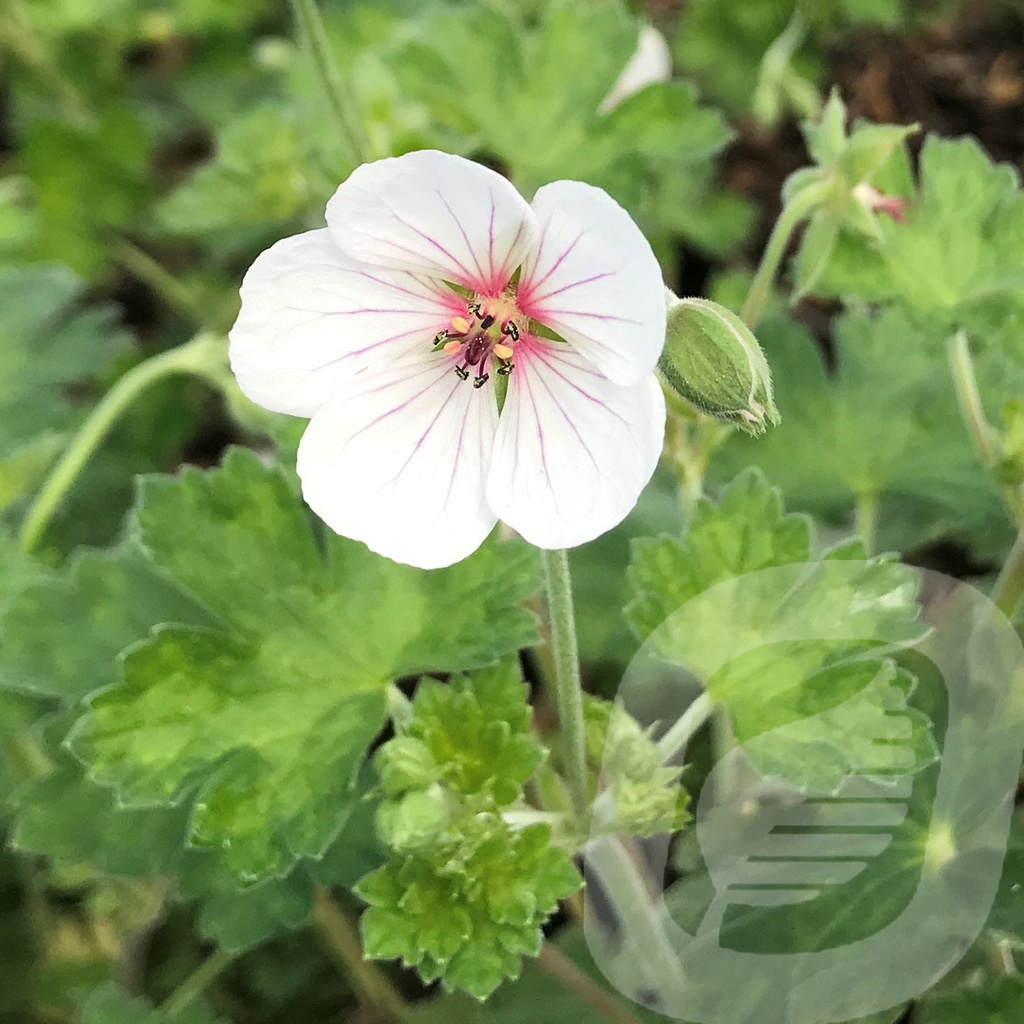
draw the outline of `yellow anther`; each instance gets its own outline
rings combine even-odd
[[[443,347],[443,352],[449,355],[457,353],[462,348],[462,343],[455,340],[453,340],[446,343]]]
[[[513,354],[513,349],[505,345],[499,344],[494,345],[492,350],[494,355],[498,358],[504,360],[511,358]]]
[[[455,332],[461,334],[469,333],[470,325],[468,320],[460,316],[455,316],[451,322],[451,329]]]

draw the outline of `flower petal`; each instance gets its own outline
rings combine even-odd
[[[487,294],[499,294],[536,240],[536,223],[530,207],[507,179],[485,167],[455,155],[426,150],[361,165],[338,189],[327,205],[327,222],[336,244],[352,257],[368,263],[429,275]]]
[[[519,308],[535,320],[559,333],[615,383],[629,385],[638,383],[653,370],[664,343],[666,314],[661,270],[648,242],[627,212],[601,189],[578,182],[557,181],[538,190],[532,204],[540,225],[539,244],[524,262],[517,301]]]
[[[326,228],[283,239],[260,255],[246,275],[241,288],[242,309],[230,335],[230,362],[243,393],[263,407],[293,415],[310,416],[334,395],[344,378],[369,363],[393,360],[421,346],[427,352],[436,333],[450,323],[452,315],[465,307],[455,294],[443,285],[405,273],[361,266],[342,253],[334,244]]]
[[[664,433],[665,405],[661,389],[653,373],[634,386],[624,387],[612,383],[579,354],[563,344],[530,337],[517,348],[515,367],[502,413],[487,488],[487,499],[492,511],[529,541],[543,548],[570,547],[589,541],[617,525],[633,507],[659,460]]]
[[[497,409],[491,388],[476,389],[455,377],[452,360],[439,353],[369,370],[352,377],[341,392],[315,414],[300,443],[297,464],[304,497],[312,509],[337,533],[365,542],[371,549],[394,560],[424,568],[446,567],[475,551],[497,521],[484,502],[484,487],[497,425]]]

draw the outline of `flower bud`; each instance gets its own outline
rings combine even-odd
[[[407,793],[399,799],[382,803],[377,812],[377,828],[381,839],[387,846],[399,851],[408,851],[431,846],[436,840],[437,835],[445,829],[451,818],[447,798],[440,785],[436,785],[427,790]]]
[[[382,789],[387,795],[395,795],[409,790],[426,788],[438,780],[441,773],[429,748],[420,740],[406,736],[398,736],[383,746],[375,758]]]
[[[678,299],[673,296],[669,301],[666,341],[659,367],[669,385],[682,397],[705,413],[736,424],[745,431],[755,435],[763,432],[767,425],[776,425],[780,418],[773,399],[770,369],[759,344],[749,329],[736,314],[714,302],[699,298]]]

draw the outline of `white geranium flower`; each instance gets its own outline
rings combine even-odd
[[[666,419],[663,397],[653,371],[664,341],[666,310],[659,266],[645,238],[626,212],[601,189],[565,180],[540,188],[530,206],[500,174],[456,156],[425,150],[363,165],[340,186],[326,208],[327,227],[284,239],[259,256],[243,281],[241,314],[231,332],[230,361],[243,392],[267,409],[311,418],[298,450],[298,471],[307,503],[332,529],[398,561],[426,568],[446,566],[472,553],[500,518],[540,548],[578,546],[612,528],[630,511],[656,467]],[[508,388],[500,414],[495,386],[500,374]]]

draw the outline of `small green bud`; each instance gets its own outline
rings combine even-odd
[[[681,396],[705,413],[736,424],[750,434],[761,434],[768,425],[776,425],[781,418],[774,404],[770,369],[759,344],[749,329],[736,314],[716,303],[700,298],[677,299],[673,295],[669,301],[666,341],[659,367],[669,385]]]
[[[381,747],[375,757],[375,761],[383,791],[389,796],[394,796],[410,790],[425,789],[440,779],[441,773],[428,746],[420,740],[407,736],[397,736]]]
[[[381,840],[394,851],[405,852],[432,846],[451,820],[451,812],[448,799],[441,786],[437,785],[429,789],[410,792],[398,799],[382,803],[377,812],[377,827]]]

